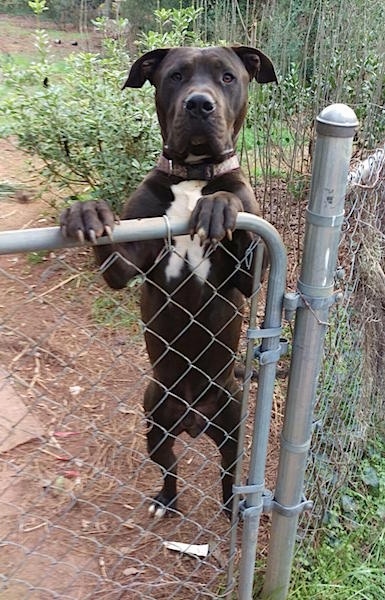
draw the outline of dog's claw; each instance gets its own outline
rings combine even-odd
[[[106,225],[104,229],[107,236],[111,242],[113,241],[112,230],[110,226],[108,225]]]
[[[232,230],[228,228],[226,231],[226,235],[229,241],[232,241],[233,237]]]
[[[201,228],[198,229],[197,234],[200,240],[200,244],[201,246],[204,245],[207,239],[207,235],[205,229],[201,227]]]
[[[78,240],[81,244],[84,244],[85,240],[84,232],[80,229],[78,229],[76,235],[76,236]]]
[[[97,241],[97,239],[95,231],[93,229],[89,229],[88,234],[89,239],[91,242],[91,243],[95,245]]]

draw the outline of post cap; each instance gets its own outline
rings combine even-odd
[[[323,109],[316,119],[317,123],[317,132],[321,134],[336,137],[353,137],[357,126],[358,126],[358,121],[354,111],[347,105],[340,103],[335,103]]]

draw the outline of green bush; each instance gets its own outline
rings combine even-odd
[[[192,28],[199,16],[202,12],[202,8],[195,8],[191,7],[183,9],[161,9],[154,11],[154,15],[157,29],[156,31],[141,32],[138,37],[137,45],[140,51],[144,52],[150,50],[163,47],[188,46],[202,46],[202,40],[200,34]]]
[[[126,198],[153,166],[161,148],[161,140],[154,107],[152,86],[146,83],[142,89],[121,89],[127,76],[130,60],[121,37],[116,40],[105,38],[101,54],[81,53],[70,55],[58,69],[50,54],[48,35],[43,31],[37,31],[35,35],[39,59],[22,68],[9,59],[3,62],[3,80],[7,93],[1,104],[0,136],[17,135],[19,147],[31,155],[36,155],[44,162],[40,172],[47,179],[65,188],[70,202],[76,199],[105,198],[117,213]],[[138,44],[143,52],[159,45],[167,46],[200,42],[190,29],[198,12],[191,9],[155,11],[160,33],[151,31],[142,35]],[[103,27],[103,19],[99,19],[96,26]]]
[[[37,41],[41,51],[41,58],[24,69],[16,68],[11,64],[5,65],[4,70],[5,83],[10,87],[9,93],[2,106],[5,118],[0,133],[4,135],[14,134],[18,136],[19,146],[30,155],[37,154],[43,161],[42,174],[48,179],[68,188],[71,197],[87,198],[92,197],[107,199],[113,208],[118,212],[124,199],[142,178],[144,173],[152,166],[160,148],[160,138],[153,106],[153,93],[149,84],[138,90],[120,90],[127,74],[129,60],[115,41],[106,39],[103,56],[85,53],[70,56],[64,63],[64,72],[58,74],[49,59],[47,41],[43,32],[37,34]]]

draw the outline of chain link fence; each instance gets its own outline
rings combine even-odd
[[[172,518],[154,519],[148,512],[151,499],[161,486],[161,470],[149,459],[146,442],[147,425],[142,409],[144,389],[154,377],[144,346],[139,311],[139,293],[151,274],[142,273],[132,281],[124,292],[109,291],[94,268],[92,253],[87,249],[64,249],[53,252],[32,251],[22,255],[5,255],[0,258],[2,320],[0,353],[2,414],[0,418],[1,483],[0,510],[1,597],[35,599],[62,598],[203,598],[224,596],[230,566],[237,565],[241,532],[223,513],[219,449],[205,435],[193,439],[184,433],[175,439],[178,468],[178,507]],[[254,407],[252,402],[243,417],[245,456],[250,455]],[[269,483],[273,486],[278,432],[272,429],[272,458],[268,461]],[[248,305],[235,309],[234,318],[243,319],[243,333],[251,326]],[[239,370],[243,372],[247,341],[244,335],[238,356]],[[178,252],[168,239],[161,258],[167,261]],[[248,255],[237,264],[237,272],[248,271],[251,260]],[[207,340],[207,351],[219,352],[215,337]],[[247,466],[238,465],[239,480],[244,480]],[[256,383],[249,379],[247,387],[255,397]],[[281,292],[276,302],[281,303],[285,270],[283,264]],[[267,534],[261,533],[261,547],[267,546]],[[258,321],[263,321],[263,305],[260,301]],[[212,288],[213,298],[221,296],[221,290]],[[234,357],[230,349],[224,348],[231,362]],[[165,298],[165,302],[177,302],[176,296]]]
[[[148,458],[142,396],[151,372],[143,342],[137,297],[147,273],[134,280],[124,292],[109,292],[94,269],[91,251],[64,249],[48,253],[33,251],[23,255],[5,255],[0,258],[1,345],[0,488],[0,530],[1,598],[7,599],[166,598],[186,599],[225,596],[229,560],[237,563],[242,531],[233,529],[222,511],[220,452],[206,436],[193,439],[184,434],[177,438],[179,509],[174,518],[158,520],[148,515],[148,506],[161,481],[160,469]],[[384,195],[384,148],[364,161],[353,165],[350,176],[337,282],[344,300],[331,311],[313,425],[313,441],[307,470],[305,495],[314,502],[313,512],[300,518],[301,548],[310,547],[364,449],[372,428],[382,416],[383,356],[384,224],[381,206]],[[266,472],[266,487],[274,489],[286,383],[279,380],[274,398]],[[247,307],[241,312],[244,334],[237,359],[242,372],[247,345],[246,330],[251,326]],[[245,457],[251,449],[254,408],[252,401],[245,426]],[[268,538],[267,517],[263,518],[258,547],[259,556],[267,554]],[[258,323],[264,320],[263,302],[258,302]],[[246,480],[247,459],[242,467],[242,480]],[[252,399],[258,383],[250,383]]]
[[[300,532],[302,549],[310,548],[317,540],[321,525],[329,522],[332,512],[341,502],[341,497],[358,465],[366,447],[383,417],[384,405],[383,387],[384,383],[384,346],[383,342],[384,320],[384,249],[385,233],[383,213],[385,194],[385,148],[380,148],[363,161],[353,161],[349,177],[348,192],[345,205],[345,222],[340,244],[336,286],[342,293],[342,300],[330,315],[330,324],[325,344],[325,354],[319,384],[314,414],[313,437],[307,472],[306,493],[314,502],[313,513],[302,518]]]

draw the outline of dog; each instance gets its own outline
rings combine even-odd
[[[165,252],[165,240],[150,240],[117,244],[113,242],[114,215],[105,201],[76,202],[62,213],[60,223],[63,236],[95,242],[99,236],[108,235],[112,243],[107,245],[93,246],[97,264],[104,265],[103,276],[110,288],[121,289],[138,273],[146,273],[141,300],[141,309],[145,340],[153,375],[144,395],[144,409],[147,422],[147,442],[149,457],[163,469],[163,487],[150,503],[149,514],[159,517],[172,515],[177,509],[177,466],[173,447],[176,437],[185,431],[193,438],[205,432],[215,443],[221,454],[223,506],[226,513],[231,514],[240,412],[240,389],[234,374],[234,362],[240,336],[243,304],[252,292],[252,269],[248,257],[258,241],[250,232],[235,230],[237,214],[242,211],[258,215],[259,209],[252,188],[241,171],[235,151],[236,141],[247,111],[248,84],[253,79],[262,84],[277,81],[273,65],[269,58],[258,49],[243,46],[200,48],[187,47],[152,50],[133,63],[123,88],[140,88],[148,80],[155,88],[155,103],[163,141],[163,150],[158,163],[128,200],[121,215],[123,219],[140,219],[150,217],[183,217],[189,222],[190,235],[179,236],[172,240],[174,252]],[[110,264],[106,263],[113,253],[119,253]]]

